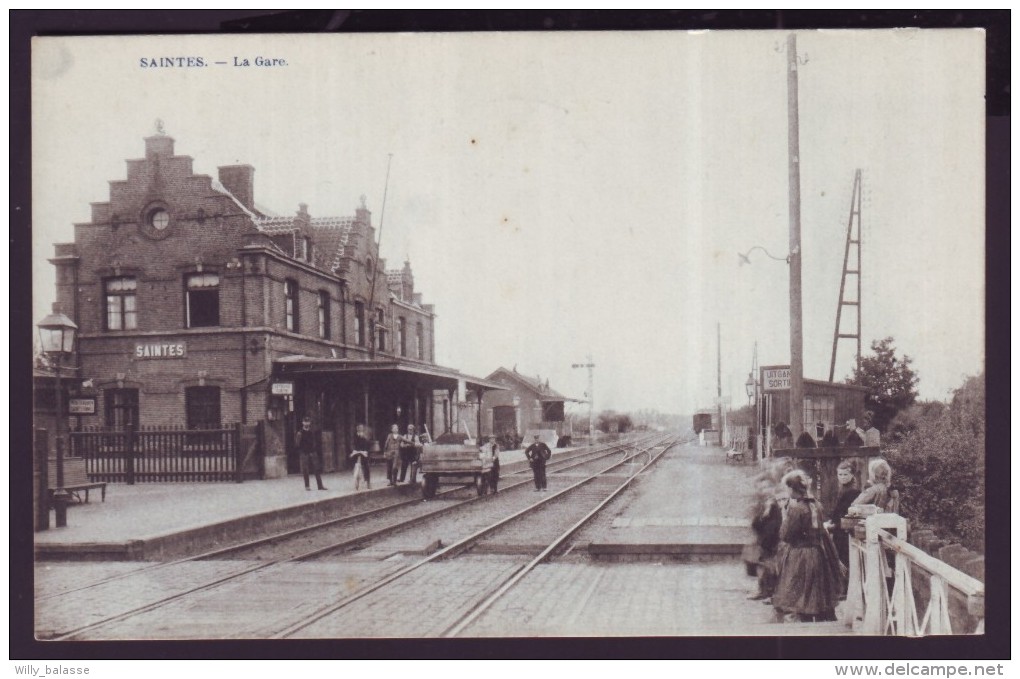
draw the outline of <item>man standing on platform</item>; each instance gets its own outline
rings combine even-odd
[[[546,463],[551,457],[551,451],[547,445],[540,440],[540,435],[536,433],[534,436],[534,442],[525,450],[525,454],[533,471],[536,492],[543,492],[547,489],[546,472]]]
[[[321,479],[322,460],[316,444],[317,432],[312,429],[312,420],[310,416],[305,416],[302,421],[302,427],[295,433],[295,446],[300,456],[300,462],[306,490],[310,490],[309,477],[310,470],[314,474],[319,490],[327,490]]]
[[[416,434],[415,426],[410,423],[407,427],[407,433],[401,439],[399,448],[400,460],[400,465],[399,482],[404,483],[408,468],[413,464],[417,456],[417,448],[420,442]]]

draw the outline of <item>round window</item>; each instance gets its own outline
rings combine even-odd
[[[169,225],[170,221],[170,217],[167,211],[163,209],[156,209],[150,215],[149,222],[152,227],[158,231],[164,231]]]
[[[162,201],[156,201],[147,205],[140,214],[139,229],[142,234],[151,239],[158,240],[170,237],[175,229],[175,221],[171,216],[167,205]]]

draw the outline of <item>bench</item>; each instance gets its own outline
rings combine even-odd
[[[727,450],[726,453],[726,463],[743,463],[744,459],[744,452],[741,450]]]
[[[80,492],[85,492],[85,503],[89,502],[89,490],[94,489],[100,489],[102,499],[105,503],[105,497],[107,482],[92,482],[88,479],[84,458],[66,457],[63,462],[64,470],[64,483],[63,488],[70,493],[78,503],[82,503]],[[51,499],[57,486],[56,479],[56,458],[48,458],[48,488]]]

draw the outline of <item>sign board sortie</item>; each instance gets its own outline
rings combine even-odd
[[[762,383],[764,391],[776,391],[789,390],[791,382],[791,370],[790,366],[769,366],[762,369],[763,378]]]

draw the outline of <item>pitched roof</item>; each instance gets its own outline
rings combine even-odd
[[[229,197],[236,205],[240,209],[250,218],[254,221],[260,217],[260,216],[250,210],[235,196],[218,181],[215,179],[211,179],[211,187],[218,192]]]
[[[349,243],[356,219],[350,215],[346,217],[330,217],[312,218],[311,223],[318,249],[324,254],[325,267],[332,272],[336,272],[340,265],[340,261],[343,256],[345,247]]]
[[[355,224],[355,216],[343,217],[312,217],[310,222],[318,255],[314,264],[335,274],[338,269]],[[296,216],[274,216],[253,217],[253,222],[260,232],[270,235],[278,235],[292,233],[300,228]]]
[[[519,373],[515,370],[509,370],[503,367],[500,367],[486,378],[493,381],[499,374],[504,374],[517,381],[541,396],[541,400],[549,401],[554,400],[572,401],[576,400],[565,396],[550,387],[547,387],[547,381],[543,383],[539,377],[532,378]]]
[[[294,232],[297,228],[294,216],[273,216],[253,219],[254,224],[260,231],[269,235],[275,235]]]

